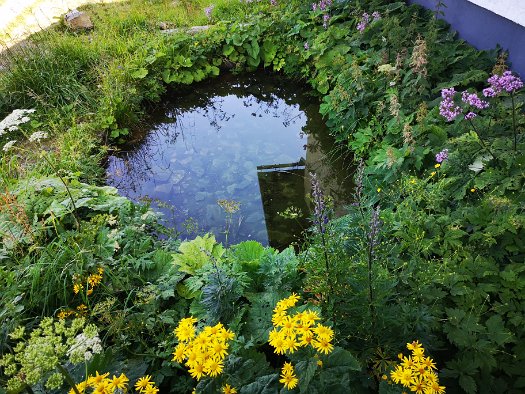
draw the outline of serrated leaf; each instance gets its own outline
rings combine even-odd
[[[464,391],[469,394],[475,394],[477,390],[477,386],[474,380],[471,376],[465,375],[461,375],[459,379],[459,384]]]

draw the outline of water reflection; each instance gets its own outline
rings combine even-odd
[[[190,90],[168,97],[165,103],[153,112],[149,123],[143,132],[134,133],[132,142],[118,154],[109,158],[107,170],[108,183],[118,188],[121,193],[135,200],[148,199],[154,207],[164,213],[166,224],[182,232],[182,236],[192,236],[210,231],[221,241],[225,241],[225,230],[230,243],[250,239],[281,248],[298,239],[302,230],[308,227],[310,181],[308,172],[317,173],[325,192],[334,199],[337,208],[347,204],[351,189],[349,163],[332,154],[333,144],[318,112],[318,104],[305,87],[278,78],[261,75],[240,76],[226,75],[215,80],[192,86]],[[232,200],[240,203],[240,210],[231,214],[231,225],[226,226],[229,213],[217,204],[217,200]]]

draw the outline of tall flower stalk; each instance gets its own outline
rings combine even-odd
[[[330,292],[330,294],[333,294],[333,286],[330,277],[330,264],[327,247],[326,238],[326,226],[329,221],[329,210],[327,206],[325,197],[316,174],[310,172],[312,191],[312,196],[314,207],[313,221],[321,237],[325,262],[326,275]],[[328,295],[327,301],[328,303],[329,296]]]

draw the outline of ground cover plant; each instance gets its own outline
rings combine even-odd
[[[138,392],[259,393],[294,392],[467,393],[521,393],[525,386],[524,194],[523,83],[506,65],[503,53],[478,51],[459,41],[431,11],[388,0],[306,2],[297,0],[181,2],[137,1],[87,7],[97,27],[93,32],[75,33],[60,25],[3,55],[0,81],[0,131],[2,188],[0,192],[0,383],[9,392],[31,391],[118,392],[133,388]],[[262,69],[306,81],[319,96],[322,112],[341,148],[354,154],[356,165],[354,202],[344,217],[333,219],[328,198],[314,178],[312,230],[304,245],[279,251],[249,241],[225,248],[208,233],[184,242],[159,224],[157,215],[145,206],[135,205],[102,183],[103,156],[124,142],[146,111],[166,90],[196,83],[224,72],[250,72]],[[175,28],[209,23],[210,29],[196,34],[160,32],[159,22]]]

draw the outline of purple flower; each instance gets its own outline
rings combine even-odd
[[[312,10],[315,12],[317,9],[317,3],[312,3]]]
[[[464,118],[467,120],[470,120],[477,116],[477,114],[473,112],[468,112],[465,116]]]
[[[480,99],[476,93],[468,93],[467,91],[463,91],[465,92],[462,92],[462,101],[467,104],[472,106],[478,109],[484,109],[488,108],[489,104],[488,102]]]
[[[379,12],[376,11],[372,13],[373,22],[374,21],[376,21],[381,19],[381,16]]]
[[[436,153],[435,159],[437,163],[441,163],[446,160],[448,159],[448,149],[445,149],[443,150],[437,154]]]
[[[212,5],[210,6],[205,8],[205,13],[207,17],[207,18],[211,20],[211,15],[214,8],[214,5]]]
[[[273,6],[276,6],[277,4],[277,0],[270,0],[270,4]]]
[[[324,14],[323,17],[323,27],[326,29],[328,26],[328,22],[330,18],[331,17],[327,14]]]
[[[443,99],[440,104],[440,114],[448,120],[446,121],[451,121],[455,119],[462,111],[462,109],[454,103],[454,97],[456,92],[454,88],[447,89],[442,89],[441,94]]]
[[[320,232],[324,234],[326,230],[326,225],[329,221],[328,214],[328,209],[326,205],[325,197],[318,180],[316,174],[310,172],[311,180],[312,192],[312,196],[314,204],[314,224],[318,226]]]
[[[305,50],[309,50],[309,46],[308,42],[305,42],[304,44],[304,48]]]
[[[523,82],[519,77],[512,75],[512,71],[505,71],[501,76],[496,74],[492,75],[488,80],[488,82],[491,86],[483,90],[483,94],[487,97],[494,97],[505,91],[508,93],[512,93],[522,88],[523,86]]]
[[[494,97],[496,96],[496,92],[495,92],[494,88],[490,87],[488,88],[483,89],[483,95],[486,97]]]
[[[361,19],[357,26],[357,30],[361,32],[362,33],[366,28],[370,20],[370,18],[369,14],[365,12],[363,14]]]

